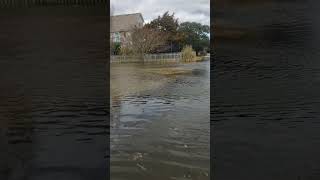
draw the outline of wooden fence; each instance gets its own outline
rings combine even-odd
[[[141,57],[137,56],[133,56],[117,55],[111,55],[110,60],[111,63],[136,63],[143,62],[143,59]]]
[[[162,53],[160,54],[147,54],[142,57],[140,56],[134,56],[116,55],[112,55],[110,59],[110,62],[113,63],[177,63],[181,61],[181,53]]]
[[[54,6],[81,6],[85,7],[96,6],[106,5],[109,1],[105,0],[0,0],[0,8],[4,8],[13,7],[11,8],[20,7],[26,7],[39,6],[43,7]]]

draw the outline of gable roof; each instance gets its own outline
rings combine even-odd
[[[142,23],[141,26],[144,22],[144,20],[141,13],[135,13],[133,14],[125,14],[121,15],[111,16],[110,22],[111,22],[110,32],[114,32],[129,31],[135,26],[140,26],[139,23]]]

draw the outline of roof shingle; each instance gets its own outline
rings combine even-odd
[[[143,25],[144,21],[142,16],[141,13],[136,13],[134,14],[127,14],[121,15],[111,16],[110,32],[118,32],[129,31],[136,26],[140,27]]]

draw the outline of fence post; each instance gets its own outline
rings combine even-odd
[[[128,62],[128,63],[133,62],[152,62],[160,64],[173,62],[177,63],[181,61],[182,55],[181,53],[161,53],[159,54],[145,54],[142,56],[137,56],[119,55],[112,55],[110,61],[111,62],[125,63]]]

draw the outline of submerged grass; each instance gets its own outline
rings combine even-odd
[[[145,69],[145,72],[158,74],[163,75],[175,75],[184,74],[188,74],[192,73],[192,70],[188,69],[173,67],[164,67],[160,68],[155,68],[149,69]]]

